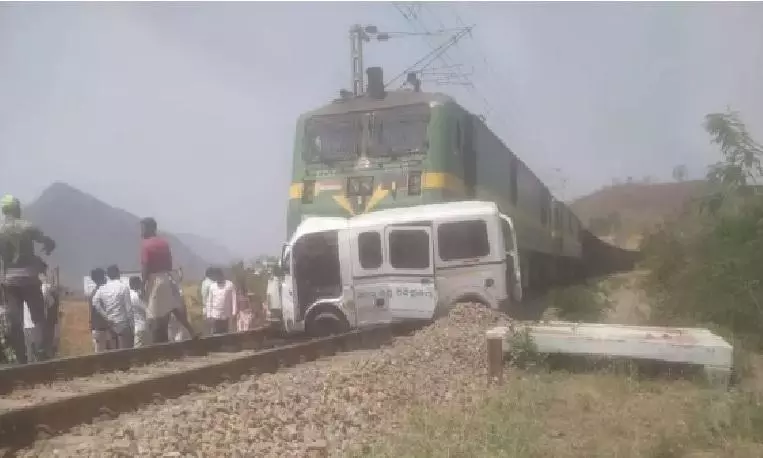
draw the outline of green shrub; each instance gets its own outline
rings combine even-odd
[[[763,219],[763,196],[749,183],[760,174],[760,157],[763,151],[749,136],[735,113],[707,115],[706,127],[723,152],[723,161],[712,166],[708,176],[708,194],[691,205],[684,214],[645,236],[642,246],[643,265],[649,272],[643,285],[650,299],[652,320],[657,324],[682,325],[701,325],[713,328],[736,340],[741,340],[757,348],[761,347],[761,331],[763,327]]]
[[[588,283],[552,290],[548,296],[549,313],[554,317],[564,321],[587,322],[597,322],[612,308],[612,304],[602,283],[597,281],[592,281]]]

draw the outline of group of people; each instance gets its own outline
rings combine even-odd
[[[235,283],[225,278],[224,271],[218,267],[209,267],[200,286],[199,298],[203,308],[203,313],[205,324],[205,333],[209,335],[225,333],[235,331],[240,332],[252,329],[256,326],[264,324],[265,315],[264,306],[260,297],[256,294],[249,295],[245,279],[237,278]]]
[[[168,242],[157,233],[157,222],[152,218],[143,218],[141,222],[141,276],[131,276],[126,284],[122,279],[122,273],[117,265],[93,269],[90,274],[93,286],[86,292],[89,301],[92,338],[95,352],[143,346],[200,336],[191,324],[180,286],[172,275],[172,256]],[[17,198],[7,195],[0,199],[3,219],[0,223],[0,304],[5,310],[5,323],[0,322],[0,357],[7,363],[24,363],[49,359],[55,355],[55,331],[58,321],[58,296],[46,279],[47,265],[35,253],[35,243],[41,244],[43,253],[50,255],[56,247],[55,242],[34,225],[21,217],[21,205]],[[248,294],[245,278],[237,278],[235,282],[226,279],[222,268],[210,267],[200,287],[199,298],[203,308],[205,335],[249,330],[266,319],[261,297]]]
[[[99,353],[104,351],[146,346],[153,342],[153,334],[149,333],[148,322],[148,313],[142,279],[138,276],[131,276],[127,283],[123,282],[121,272],[117,265],[111,265],[105,269],[99,268],[93,269],[90,274],[91,286],[86,293],[89,299],[90,311],[90,327],[92,336],[94,352]],[[182,302],[182,296],[178,288],[178,300]],[[190,337],[192,332],[186,329],[185,336]],[[184,302],[181,313],[185,314]]]
[[[144,218],[141,222],[141,276],[132,276],[127,283],[123,282],[121,271],[117,265],[111,265],[105,269],[99,268],[91,270],[92,289],[86,292],[90,306],[92,339],[95,352],[138,347],[158,343],[164,343],[170,340],[170,330],[172,318],[185,329],[187,337],[192,338],[198,336],[189,321],[187,311],[180,287],[172,276],[172,258],[168,241],[157,234],[157,222],[152,218]]]

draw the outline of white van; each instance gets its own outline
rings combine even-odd
[[[280,262],[273,279],[269,282],[267,296],[269,315],[287,333],[304,331],[315,336],[339,332],[352,328],[403,320],[431,320],[438,309],[444,311],[453,303],[465,301],[478,302],[495,309],[504,308],[521,300],[522,290],[515,232],[511,218],[500,213],[493,202],[465,201],[381,210],[349,218],[309,217],[302,222],[288,243],[284,245]]]

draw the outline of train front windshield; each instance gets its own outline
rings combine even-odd
[[[396,157],[415,154],[425,154],[428,148],[428,138],[427,131],[430,113],[429,105],[413,105],[366,112],[355,112],[336,115],[317,116],[306,120],[306,139],[304,159],[309,162],[330,162],[355,160],[362,156],[374,158]],[[367,142],[362,141],[365,135]]]
[[[429,106],[424,105],[420,106],[410,106],[384,110],[380,110],[374,113],[369,124],[370,132],[370,140],[367,155],[371,157],[383,157],[425,153],[428,148],[427,131],[429,120]]]

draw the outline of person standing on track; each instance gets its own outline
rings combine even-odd
[[[130,314],[132,307],[129,287],[121,281],[121,274],[119,268],[115,265],[111,265],[106,270],[107,282],[96,291],[92,300],[94,308],[106,319],[109,329],[109,341],[114,349],[133,348],[133,329]]]
[[[195,332],[185,316],[177,311],[181,305],[180,291],[176,288],[171,276],[172,266],[172,259],[169,245],[166,240],[157,234],[157,222],[151,217],[141,220],[141,232],[142,238],[141,253],[142,276],[144,287],[144,296],[147,303],[147,318],[148,330],[152,343],[164,343],[168,341],[169,318],[171,313],[186,328],[192,336],[196,336]]]
[[[27,358],[23,327],[23,303],[27,303],[33,323],[41,335],[41,344],[36,356],[40,360],[45,359],[50,352],[53,337],[47,324],[46,313],[39,275],[39,266],[34,248],[35,242],[42,244],[44,253],[49,256],[55,248],[55,242],[34,225],[22,218],[20,200],[7,194],[0,201],[0,205],[4,219],[0,225],[0,284],[10,318],[9,336],[18,362],[22,364],[27,363]]]

